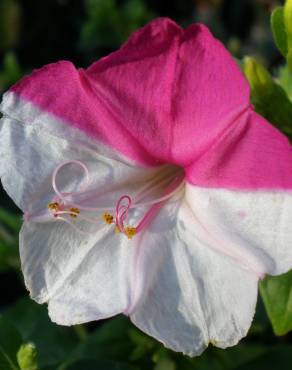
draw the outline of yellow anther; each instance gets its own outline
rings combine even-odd
[[[125,227],[124,231],[128,238],[128,239],[132,239],[134,235],[135,237],[136,233],[136,228],[134,227],[128,226],[126,227]]]
[[[115,226],[115,233],[118,234],[121,232],[120,228],[117,226]]]
[[[108,224],[112,224],[114,220],[113,216],[112,215],[108,213],[104,213],[102,216],[103,220]]]
[[[69,214],[71,215],[70,216],[73,218],[77,218],[77,217],[80,212],[81,211],[77,208],[73,207],[71,209],[70,207],[70,212],[73,212]]]
[[[48,209],[52,211],[58,211],[59,207],[59,203],[55,202],[50,203],[48,205]]]

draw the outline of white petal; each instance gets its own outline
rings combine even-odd
[[[292,229],[291,225],[292,213],[292,193],[281,191],[247,191],[243,192],[220,189],[209,189],[191,186],[187,186],[186,196],[195,218],[199,219],[201,224],[212,237],[213,241],[209,240],[213,247],[237,258],[248,268],[258,270],[260,275],[266,273],[275,275],[283,273],[292,268]]]
[[[75,231],[67,224],[58,222],[41,224],[30,223],[23,226],[20,237],[20,251],[25,282],[31,293],[31,297],[40,303],[49,301],[49,313],[52,320],[60,324],[69,325],[95,320],[111,316],[121,312],[125,309],[128,303],[128,262],[131,258],[132,249],[126,245],[122,245],[122,240],[126,241],[125,237],[117,235],[105,225],[100,225],[93,236],[84,236]]]
[[[115,235],[112,225],[106,225],[101,221],[95,226],[77,220],[77,225],[85,231],[96,231],[91,235],[78,234],[71,226],[53,218],[47,209],[47,205],[55,196],[52,186],[52,173],[60,163],[69,160],[82,161],[88,168],[91,177],[91,181],[87,190],[83,195],[83,204],[93,207],[114,206],[122,194],[136,195],[146,183],[171,172],[166,166],[153,168],[138,167],[122,158],[119,154],[93,141],[48,113],[43,113],[29,103],[19,100],[13,105],[28,117],[32,116],[32,122],[22,122],[18,120],[21,115],[14,112],[8,112],[16,115],[18,119],[5,115],[0,122],[0,174],[2,183],[9,194],[23,211],[30,216],[29,221],[24,224],[20,237],[20,255],[25,281],[33,299],[39,302],[49,302],[50,315],[54,321],[64,324],[74,324],[110,316],[123,311],[128,306],[129,286],[128,278],[132,249],[122,244],[129,241],[124,235]],[[78,190],[84,181],[84,174],[79,166],[69,165],[60,172],[57,182],[61,191]],[[88,216],[98,218],[102,215],[97,212]],[[38,217],[45,211],[45,218]]]
[[[257,295],[257,285],[258,277],[253,273],[243,268],[232,258],[218,252],[209,247],[208,243],[196,236],[199,226],[193,220],[189,206],[184,199],[181,205],[167,204],[144,234],[137,238],[136,273],[136,279],[132,291],[132,299],[129,311],[132,321],[142,330],[151,335],[172,349],[190,355],[199,355],[210,342],[217,346],[224,348],[236,344],[248,331],[254,314]]]

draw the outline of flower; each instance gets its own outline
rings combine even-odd
[[[292,230],[290,226],[292,211],[292,163],[291,146],[285,137],[254,111],[249,101],[249,86],[230,55],[203,25],[192,25],[184,30],[171,20],[162,18],[155,20],[133,34],[121,49],[101,59],[86,69],[77,69],[69,62],[63,61],[45,66],[23,79],[5,94],[1,107],[3,113],[0,136],[0,172],[3,186],[24,213],[24,222],[20,235],[20,255],[25,282],[33,299],[40,303],[48,302],[50,318],[59,324],[70,325],[101,319],[121,313],[128,314],[134,324],[172,349],[191,355],[199,355],[210,343],[223,348],[234,345],[247,333],[255,311],[258,281],[267,273],[275,275],[287,271],[292,265]]]

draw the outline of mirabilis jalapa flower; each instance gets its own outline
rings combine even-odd
[[[162,18],[153,21],[133,34],[121,49],[101,59],[86,69],[77,69],[69,62],[63,61],[45,66],[24,78],[4,95],[1,109],[3,113],[0,136],[0,172],[3,186],[24,213],[24,222],[20,235],[20,253],[25,282],[33,299],[40,303],[47,302],[51,319],[59,324],[70,325],[106,318],[121,313],[127,314],[135,325],[170,348],[191,355],[199,355],[210,343],[223,348],[234,345],[248,332],[255,310],[258,281],[266,274],[278,275],[292,267],[292,159],[291,146],[286,138],[253,110],[249,100],[249,86],[231,56],[203,25],[192,25],[184,30],[171,20]]]

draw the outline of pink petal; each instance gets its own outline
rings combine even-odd
[[[199,159],[189,166],[186,170],[188,181],[194,185],[206,187],[246,190],[287,190],[292,189],[292,153],[291,146],[287,138],[258,114],[253,112],[246,112],[229,127],[226,131],[222,133],[208,150]]]
[[[50,112],[61,118],[69,124],[79,128],[91,136],[103,141],[134,160],[151,165],[164,162],[185,166],[198,159],[227,127],[249,106],[249,90],[248,85],[232,58],[220,42],[214,39],[206,27],[202,25],[193,25],[185,30],[169,19],[163,18],[153,21],[133,34],[128,41],[121,49],[98,61],[86,70],[76,70],[70,62],[61,62],[49,65],[37,71],[17,84],[12,91],[46,111]]]

